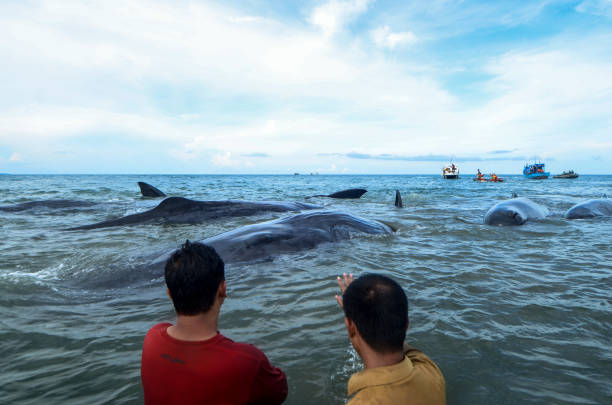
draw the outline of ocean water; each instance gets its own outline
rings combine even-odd
[[[526,180],[519,176],[507,176],[504,184],[479,184],[466,177],[453,182],[436,176],[312,176],[114,175],[27,176],[0,175],[0,206],[50,199],[70,199],[97,203],[89,206],[60,209],[40,207],[20,212],[0,212],[0,397],[3,404],[142,404],[139,369],[141,344],[148,329],[158,322],[174,320],[173,308],[166,295],[162,274],[143,267],[153,256],[176,247],[186,239],[198,240],[247,224],[269,220],[291,214],[267,213],[251,217],[222,219],[195,225],[145,225],[66,232],[67,228],[139,212],[157,205],[160,200],[141,198],[136,181],[146,181],[171,195],[203,200],[229,199],[303,201],[305,197],[356,187],[369,190],[360,200],[310,199],[313,203],[392,224],[399,229],[395,235],[355,235],[349,240],[256,263],[227,266],[228,297],[222,309],[220,329],[228,338],[255,344],[287,373],[289,386],[288,404],[344,404],[347,380],[362,367],[346,336],[341,312],[333,298],[337,291],[336,276],[344,272],[385,274],[400,282],[409,296],[411,321],[407,341],[433,358],[445,374],[448,404],[612,404],[612,217],[567,221],[562,214],[575,203],[606,194],[612,197],[612,176],[583,176],[574,180]],[[510,197],[513,191],[551,209],[551,217],[517,227],[493,227],[482,224],[485,212],[494,204]],[[395,189],[402,191],[405,209],[393,207]]]

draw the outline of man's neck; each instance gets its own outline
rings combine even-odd
[[[394,365],[404,360],[404,355],[403,351],[382,354],[375,351],[369,348],[366,348],[363,353],[359,353],[362,359],[365,369],[369,369]]]
[[[167,333],[172,337],[179,340],[190,341],[200,341],[207,340],[215,336],[218,331],[218,319],[219,311],[213,308],[209,311],[201,314],[190,316],[178,314],[176,324],[171,326],[167,329]]]

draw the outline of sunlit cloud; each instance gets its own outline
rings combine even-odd
[[[416,37],[413,33],[409,31],[403,32],[391,32],[390,26],[382,26],[372,31],[372,37],[377,46],[384,48],[393,49],[401,45],[409,45],[417,41]]]
[[[473,160],[500,158],[499,162],[537,155],[547,159],[601,156],[604,164],[612,151],[607,130],[612,126],[612,33],[610,29],[540,35],[537,41],[505,39],[503,50],[482,42],[497,40],[465,37],[470,30],[503,28],[502,32],[547,14],[548,0],[522,5],[482,2],[469,3],[440,1],[394,5],[368,1],[332,1],[296,10],[292,16],[233,5],[205,2],[131,1],[120,8],[101,0],[86,3],[67,0],[59,7],[51,1],[0,3],[0,52],[3,93],[0,97],[0,148],[6,165],[13,151],[19,151],[19,166],[99,171],[101,162],[125,171],[145,170],[131,156],[141,152],[174,171],[202,172],[227,170],[356,172],[437,169],[437,163],[455,156]],[[445,58],[446,38],[453,38],[471,64]],[[587,1],[578,6],[586,16]],[[472,78],[470,83],[460,82],[465,75]],[[489,50],[481,55],[479,45]]]
[[[333,0],[313,9],[309,19],[312,24],[320,29],[326,37],[332,36],[342,29],[342,27],[360,14],[366,11],[370,0],[347,0],[343,1]]]

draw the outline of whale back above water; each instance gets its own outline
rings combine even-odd
[[[147,183],[143,182],[138,182],[138,185],[141,191],[142,196],[147,197],[164,197],[167,195],[155,187]]]
[[[565,217],[568,219],[575,219],[592,218],[602,216],[608,216],[612,215],[612,199],[602,198],[600,199],[593,199],[576,205],[572,207],[566,212]]]
[[[525,197],[518,197],[498,203],[489,209],[485,215],[484,219],[484,223],[488,225],[521,225],[529,220],[534,220],[543,219],[551,213],[547,208],[537,204]]]
[[[170,197],[165,199],[157,206],[151,210],[114,219],[68,229],[69,230],[84,230],[118,226],[158,222],[167,223],[199,223],[206,220],[228,217],[249,216],[264,212],[281,212],[317,209],[322,208],[316,205],[298,202],[287,202],[265,201],[261,202],[234,200],[222,201],[200,201],[179,197]]]
[[[338,199],[358,199],[367,192],[367,189],[354,188],[352,189],[348,189],[339,191],[331,194],[325,195],[315,195],[305,198],[322,197],[326,197]]]
[[[367,190],[363,189],[356,188],[352,189],[349,189],[340,191],[327,195],[327,197],[341,199],[357,199],[367,192]]]
[[[322,243],[349,239],[354,233],[373,234],[393,234],[393,229],[383,223],[354,216],[346,213],[331,211],[312,211],[297,214],[276,220],[242,227],[202,240],[202,243],[212,246],[226,263],[243,262],[273,257],[283,253],[290,253],[313,248]]]

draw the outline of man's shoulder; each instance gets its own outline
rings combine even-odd
[[[151,339],[154,336],[158,336],[164,333],[168,327],[172,325],[172,324],[167,322],[163,322],[157,324],[150,328],[146,335],[145,340]]]
[[[229,338],[223,335],[222,335],[218,342],[219,347],[232,352],[236,354],[251,358],[259,361],[266,358],[266,357],[262,350],[261,350],[252,344],[240,342],[236,342]]]
[[[166,329],[173,324],[166,322],[162,322],[155,325],[149,329],[149,333],[153,331],[161,331]]]
[[[414,367],[419,368],[423,368],[430,369],[436,374],[442,376],[442,372],[435,362],[428,356],[424,353],[419,350],[415,349],[411,349],[406,352],[406,356],[412,363]]]

